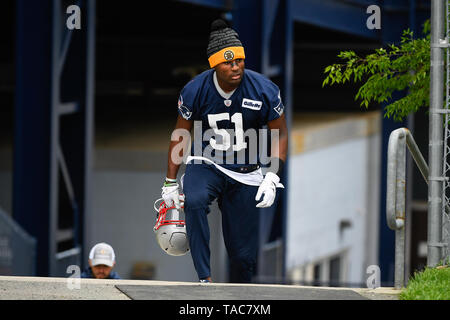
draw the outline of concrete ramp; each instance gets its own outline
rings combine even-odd
[[[287,286],[255,285],[237,285],[200,284],[198,285],[161,285],[157,286],[127,285],[116,285],[117,288],[133,300],[166,300],[170,299],[179,300],[280,300],[367,300],[369,299],[352,290],[344,289],[338,290],[314,288],[309,287]]]
[[[217,283],[209,284],[186,282],[127,280],[111,280],[63,278],[29,277],[18,277],[0,276],[0,300],[147,300],[151,301],[158,300],[286,300],[396,300],[400,291],[389,288],[366,289],[350,288],[333,288],[286,285],[240,284],[233,284]]]

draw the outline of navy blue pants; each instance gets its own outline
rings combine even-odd
[[[188,238],[194,266],[200,279],[211,276],[210,269],[210,250],[209,245],[210,233],[207,216],[209,212],[209,206],[216,197],[222,216],[223,237],[230,261],[230,267],[237,276],[231,281],[236,282],[250,282],[255,271],[258,249],[259,212],[257,208],[255,198],[258,187],[245,185],[234,180],[221,172],[212,165],[208,164],[187,164],[183,185],[183,191],[185,195],[185,213]]]

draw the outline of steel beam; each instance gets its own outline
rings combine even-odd
[[[36,276],[47,276],[49,267],[49,251],[50,201],[49,197],[50,189],[50,136],[51,76],[50,72],[51,66],[52,18],[52,0],[35,1],[20,0],[16,2],[17,8],[16,55],[16,75],[14,145],[13,206],[13,218],[32,236],[37,239],[37,261]]]
[[[90,206],[87,201],[90,183],[93,131],[94,42],[95,1],[79,0],[75,2],[82,10],[82,30],[67,30],[65,23],[66,11],[61,0],[44,0],[37,3],[21,0],[17,2],[17,79],[16,88],[13,196],[13,216],[24,229],[37,239],[37,276],[65,276],[65,270],[57,258],[61,252],[60,233],[71,234],[74,248],[81,246],[83,237],[83,217]],[[64,219],[70,219],[70,230],[62,229],[60,223]],[[61,208],[62,200],[68,198],[69,213]]]

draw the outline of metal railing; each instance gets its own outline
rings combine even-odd
[[[428,186],[427,237],[427,267],[434,267],[440,263],[450,263],[450,154],[450,0],[431,0],[430,43],[431,48],[430,57],[430,96],[429,119],[429,169],[409,131],[404,128],[394,130],[389,138],[388,155],[387,208],[386,212],[388,225],[391,229],[396,231],[395,266],[395,287],[402,287],[404,283],[405,209],[405,168],[406,164],[405,151],[407,145]],[[445,99],[442,98],[445,91]]]
[[[388,145],[387,166],[387,183],[386,206],[386,215],[388,227],[395,231],[395,273],[394,282],[395,288],[400,288],[404,286],[405,278],[404,269],[405,271],[405,237],[406,215],[405,205],[406,201],[406,146],[407,146],[424,179],[428,183],[429,168],[410,132],[407,128],[402,128],[394,130],[390,135]]]
[[[406,215],[405,205],[406,201],[406,146],[407,146],[427,185],[430,180],[437,180],[438,177],[429,177],[429,168],[410,132],[407,128],[400,128],[393,131],[390,136],[388,145],[387,166],[387,183],[386,206],[386,215],[388,227],[396,232],[395,237],[395,273],[394,282],[395,288],[399,288],[404,287],[405,279],[405,237]],[[443,215],[448,216],[450,212],[450,207],[448,202],[443,202]],[[448,246],[444,238],[438,243],[444,248]],[[445,259],[449,259],[444,250],[440,255]],[[437,245],[429,242],[428,247]],[[447,181],[447,178],[442,178],[443,182]]]

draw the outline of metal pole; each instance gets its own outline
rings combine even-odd
[[[443,228],[442,231],[442,241],[446,243],[446,247],[443,251],[444,264],[450,264],[450,216],[448,192],[450,185],[448,180],[444,182],[443,199],[445,202],[445,210],[443,210],[442,223]],[[450,18],[449,13],[450,1],[448,0],[446,2],[446,41],[447,45],[446,54],[446,64],[445,105],[446,110],[450,110],[450,49],[449,45],[450,31]],[[445,117],[444,152],[443,167],[444,173],[444,177],[448,178],[447,174],[450,170],[448,155],[450,151],[449,143],[450,139],[450,130],[449,126],[450,116],[447,112]]]
[[[59,64],[62,25],[61,22],[61,0],[53,0],[52,19],[52,44],[50,48],[51,52],[51,98],[50,121],[50,140],[49,179],[50,183],[49,192],[49,200],[50,204],[49,213],[49,244],[48,248],[49,252],[49,276],[56,276],[57,262],[55,258],[58,249],[57,246],[58,215],[59,196],[59,184],[58,147],[60,129],[59,114],[60,75]]]
[[[398,142],[398,152],[395,161],[397,162],[396,179],[396,202],[395,207],[396,223],[397,227],[395,231],[395,274],[394,280],[395,288],[401,288],[404,286],[405,248],[405,211],[406,189],[406,135],[400,134]]]
[[[87,52],[86,57],[86,72],[85,115],[85,167],[84,172],[85,176],[84,189],[84,208],[80,218],[80,243],[76,244],[81,246],[82,250],[80,257],[81,266],[85,264],[83,250],[89,246],[87,234],[90,230],[92,211],[92,197],[93,181],[92,177],[93,169],[93,161],[94,141],[95,129],[94,131],[95,102],[94,98],[95,94],[95,73],[96,63],[95,59],[96,43],[96,18],[97,0],[89,0],[87,3],[87,31],[86,48]]]
[[[431,0],[431,56],[430,79],[430,104],[429,127],[429,164],[430,170],[428,194],[428,246],[427,265],[430,267],[437,265],[441,257],[441,245],[440,247],[442,228],[441,230],[442,212],[442,192],[443,184],[442,175],[443,139],[443,118],[440,112],[443,108],[443,70],[444,64],[443,49],[439,47],[440,39],[444,39],[444,15],[445,9],[444,0]]]

